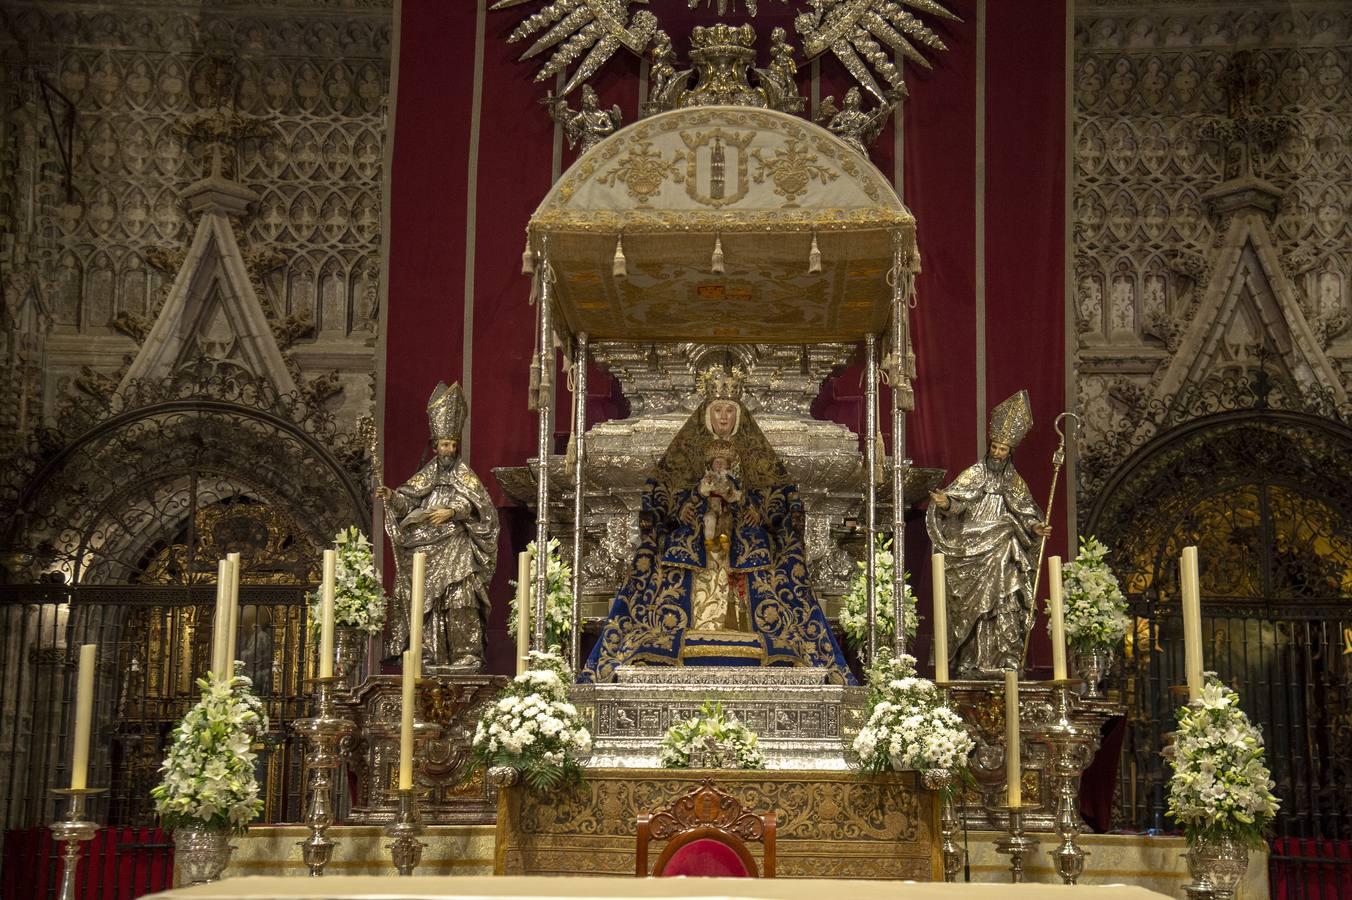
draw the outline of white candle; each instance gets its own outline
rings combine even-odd
[[[518,554],[517,607],[517,631],[516,635],[517,653],[517,675],[522,674],[526,669],[530,640],[530,618],[531,572],[530,554],[525,550]]]
[[[934,553],[932,559],[933,626],[934,632],[935,683],[946,683],[949,679],[948,636],[947,632],[945,556],[941,553]]]
[[[79,790],[87,787],[87,772],[93,705],[96,644],[84,644],[80,648],[77,685],[75,729],[71,769],[71,788]]]
[[[412,564],[412,593],[410,607],[410,632],[409,649],[413,652],[415,676],[420,676],[422,668],[423,633],[426,557],[423,551],[413,553]]]
[[[414,657],[411,651],[404,651],[403,656],[400,751],[398,790],[410,790],[412,786],[414,731],[415,682]]]
[[[1011,808],[1018,808],[1022,806],[1021,788],[1021,773],[1019,719],[1019,692],[1017,671],[1005,669],[1006,731],[1006,755],[1007,805]]]
[[[336,551],[332,549],[324,550],[323,563],[323,574],[321,600],[321,632],[319,670],[319,678],[333,677],[334,654]]]
[[[217,595],[212,635],[212,646],[209,669],[218,677],[224,677],[225,661],[227,650],[229,615],[229,564],[227,559],[219,559],[218,564]]]
[[[1058,556],[1052,556],[1048,558],[1049,608],[1053,662],[1053,679],[1059,681],[1067,678],[1062,569],[1062,559]]]
[[[239,624],[240,553],[236,552],[226,555],[229,566],[229,583],[227,632],[226,643],[227,647],[225,673],[227,677],[233,677],[235,668],[234,663],[237,657],[237,643]]]
[[[1202,642],[1200,596],[1197,549],[1195,545],[1184,548],[1181,560],[1182,613],[1184,629],[1185,651],[1185,672],[1190,700],[1199,699],[1202,688],[1203,653]]]

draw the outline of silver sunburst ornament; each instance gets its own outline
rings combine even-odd
[[[960,20],[936,0],[799,0],[804,11],[794,19],[805,57],[810,60],[829,51],[842,63],[859,85],[881,103],[889,104],[906,89],[901,71],[893,61],[895,54],[922,66],[931,67],[922,50],[939,51],[947,48],[940,36],[920,19],[917,13],[958,22]],[[566,96],[593,75],[622,47],[642,56],[659,32],[659,17],[647,8],[648,0],[499,0],[491,6],[494,11],[539,4],[543,7],[522,21],[507,39],[513,43],[537,36],[520,59],[546,58],[534,79],[545,81],[573,68],[559,96]],[[705,3],[722,16],[735,9],[738,0],[686,0],[689,9]],[[748,14],[757,15],[758,0],[741,0]],[[887,83],[885,89],[874,73]]]

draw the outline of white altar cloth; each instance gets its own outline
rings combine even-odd
[[[1063,896],[1068,900],[1157,900],[1165,895],[1139,887],[1123,885],[971,884],[907,883],[902,891],[897,882],[885,881],[796,879],[630,878],[457,877],[327,876],[320,878],[250,877],[227,879],[218,883],[175,889],[150,896],[164,900],[198,900],[203,897],[218,900],[424,900],[429,897],[450,900],[540,900],[544,898],[603,898],[607,900],[682,900],[689,897],[704,900],[823,900],[842,897],[852,900],[894,900],[901,895],[910,900],[951,900],[967,896],[980,900],[1020,900]]]

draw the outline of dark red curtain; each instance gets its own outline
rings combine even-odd
[[[910,419],[909,454],[917,464],[959,470],[977,459],[979,419],[977,322],[985,317],[984,385],[987,408],[1024,386],[1032,395],[1037,426],[1017,453],[1017,463],[1039,503],[1046,502],[1055,437],[1050,424],[1064,406],[1066,37],[1066,0],[1028,0],[1018,3],[951,0],[962,22],[934,22],[950,49],[933,55],[933,71],[908,67],[909,98],[905,106],[905,199],[916,215],[923,265],[914,327],[919,365],[916,412]],[[384,392],[387,478],[395,482],[411,473],[425,447],[424,403],[436,381],[469,377],[472,418],[470,461],[503,504],[507,503],[488,474],[491,467],[520,465],[535,452],[535,419],[525,406],[534,317],[520,265],[525,222],[552,182],[553,127],[539,103],[546,86],[534,83],[535,64],[516,61],[522,47],[504,42],[521,15],[481,12],[484,3],[404,0],[401,7],[390,214],[390,266]],[[490,637],[490,667],[506,672],[513,656],[503,629],[512,557],[532,533],[525,514],[507,511]],[[828,382],[814,411],[858,429],[863,416],[858,368],[853,366]],[[620,103],[627,123],[636,117],[638,60],[618,55],[596,82],[604,104]],[[917,524],[907,542],[923,609],[929,604],[927,542]],[[588,418],[614,413],[617,405],[610,380],[594,377]],[[822,95],[840,95],[850,82],[833,60],[822,61]],[[889,128],[872,153],[881,170],[891,176],[896,152]],[[763,27],[791,23],[792,11],[766,7],[758,20]],[[978,219],[983,223],[984,296],[978,292]],[[1045,631],[1036,629],[1033,662],[1048,659]],[[1063,552],[1071,543],[1060,528],[1048,552]],[[463,348],[466,319],[473,320],[469,366]],[[476,52],[480,52],[477,129],[474,121]],[[662,16],[689,16],[684,4],[667,4]],[[472,230],[468,208],[472,167],[474,207]],[[472,286],[466,287],[467,258],[473,260]],[[978,31],[984,29],[984,54],[978,54]],[[807,93],[808,66],[799,75]]]

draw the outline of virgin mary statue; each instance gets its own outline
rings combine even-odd
[[[741,402],[740,378],[721,372],[704,377],[705,398],[676,435],[646,484],[640,515],[640,544],[579,681],[611,681],[620,665],[800,666],[826,668],[832,681],[855,684],[822,608],[809,587],[802,528],[802,503],[781,462]]]

